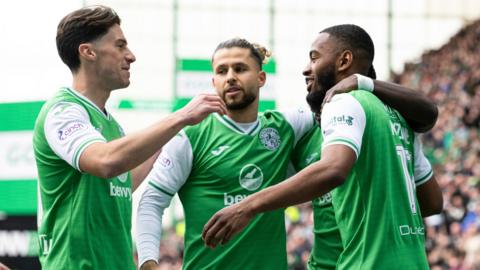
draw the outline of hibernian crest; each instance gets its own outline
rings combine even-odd
[[[267,149],[271,150],[275,150],[280,146],[281,140],[279,134],[277,130],[273,128],[265,128],[261,130],[259,135],[261,142]]]

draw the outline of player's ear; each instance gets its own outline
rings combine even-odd
[[[78,48],[79,58],[82,58],[87,60],[88,61],[94,61],[96,58],[96,53],[91,43],[81,43]]]
[[[266,81],[266,73],[263,71],[259,71],[258,76],[259,87],[263,87]]]
[[[344,50],[340,55],[337,61],[337,70],[340,72],[347,70],[352,66],[353,62],[353,53],[349,50]]]

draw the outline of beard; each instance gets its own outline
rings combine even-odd
[[[244,109],[254,102],[257,97],[256,95],[252,93],[248,94],[244,92],[243,98],[239,101],[227,101],[224,95],[223,99],[224,101],[228,110],[240,110]]]
[[[321,106],[325,97],[327,91],[331,88],[336,84],[335,72],[334,65],[330,65],[325,71],[320,74],[317,74],[315,81],[314,81],[310,91],[306,96],[306,100],[310,107],[311,111],[317,114],[321,113]]]

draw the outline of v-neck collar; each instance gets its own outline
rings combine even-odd
[[[244,135],[249,135],[251,136],[256,134],[259,130],[261,125],[260,126],[260,121],[258,117],[252,126],[249,130],[245,131],[234,121],[227,116],[220,116],[219,114],[215,114],[215,117],[224,125],[237,133]]]

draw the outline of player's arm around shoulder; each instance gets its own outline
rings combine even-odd
[[[357,89],[371,92],[388,105],[399,111],[406,120],[412,129],[417,132],[425,132],[431,129],[434,125],[438,116],[438,107],[420,91],[416,91],[407,87],[393,83],[374,79],[358,74],[352,74],[341,81],[327,91],[324,103],[328,102],[337,94],[346,93]]]

